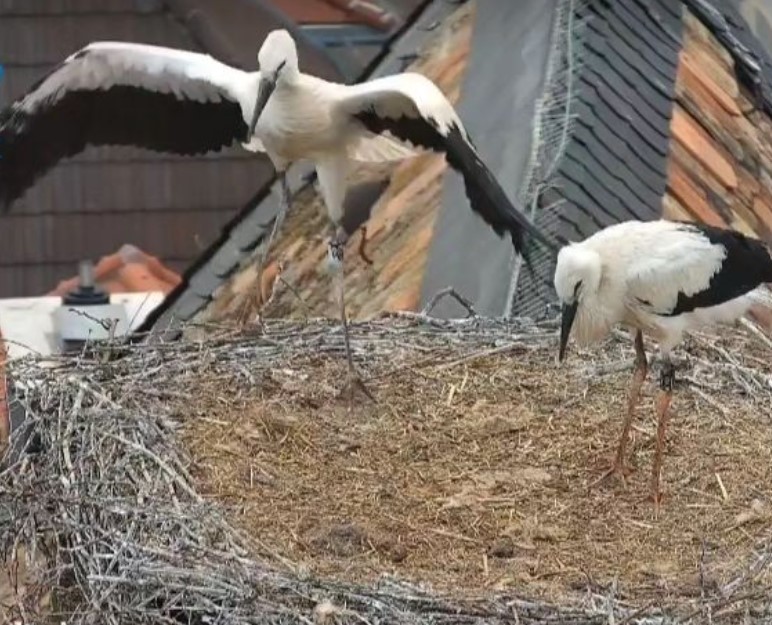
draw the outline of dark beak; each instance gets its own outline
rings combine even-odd
[[[260,116],[275,88],[276,84],[272,79],[262,78],[259,83],[257,98],[252,118],[249,129],[249,133],[248,137],[251,139]]]
[[[565,356],[566,349],[568,340],[577,310],[578,304],[578,300],[570,304],[564,304],[562,307],[561,330],[559,356],[559,361],[562,362]]]

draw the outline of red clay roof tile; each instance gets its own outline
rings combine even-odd
[[[723,227],[727,225],[723,218],[713,209],[707,199],[703,190],[696,184],[687,171],[678,164],[672,157],[669,163],[669,184],[671,193],[687,211],[700,221],[714,226]]]
[[[116,253],[103,257],[94,268],[95,280],[100,287],[109,293],[158,291],[168,293],[182,280],[178,274],[161,263],[158,258],[148,254],[134,246],[128,244],[121,247]],[[48,294],[62,296],[76,288],[78,284],[78,276],[60,282],[57,287]]]
[[[723,185],[729,189],[735,189],[738,183],[736,173],[729,159],[724,155],[719,147],[690,115],[676,105],[671,123],[671,132],[676,139],[701,163],[721,181]]]
[[[721,105],[726,112],[733,116],[741,116],[742,112],[735,99],[714,80],[699,57],[703,55],[693,49],[691,52],[683,51],[681,52],[678,70],[680,80],[685,82],[691,89],[698,88],[703,89],[713,97],[717,104]]]

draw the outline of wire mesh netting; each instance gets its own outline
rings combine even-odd
[[[561,198],[546,206],[539,206],[540,200],[548,190],[556,189],[556,178],[561,160],[571,136],[574,121],[579,75],[582,70],[583,40],[590,18],[587,0],[559,0],[553,24],[552,41],[547,64],[544,90],[537,104],[534,118],[532,149],[518,199],[532,220],[544,232],[556,232],[560,210],[565,201]],[[510,284],[507,314],[529,316],[539,318],[545,314],[547,305],[553,298],[551,279],[554,268],[554,257],[540,246],[533,246],[531,254],[532,271],[524,268],[522,262],[518,261]]]

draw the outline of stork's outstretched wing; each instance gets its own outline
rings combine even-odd
[[[525,215],[515,208],[492,173],[479,156],[453,107],[434,83],[424,76],[414,73],[403,73],[348,87],[340,106],[341,112],[357,120],[368,132],[385,133],[418,147],[445,153],[448,163],[463,176],[467,195],[472,208],[500,237],[508,232],[518,253],[523,253],[526,234],[537,239],[555,252],[557,247],[531,224]]]
[[[224,64],[205,54],[153,46],[119,42],[95,42],[74,53],[0,114],[0,209],[5,209],[60,159],[77,154],[89,145],[128,145],[181,154],[201,154],[246,139],[248,94],[259,78],[258,73],[247,73]]]

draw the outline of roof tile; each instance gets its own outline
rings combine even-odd
[[[755,198],[753,204],[753,210],[761,225],[761,234],[768,239],[772,238],[772,197],[765,194]]]
[[[698,83],[729,114],[735,116],[742,116],[741,111],[736,101],[727,91],[726,87],[722,87],[707,70],[709,65],[704,59],[695,57],[703,55],[701,50],[695,49],[681,52],[678,73],[679,80],[686,81],[692,89],[696,88]]]
[[[698,220],[715,225],[728,226],[747,234],[765,238],[772,238],[772,180],[768,172],[772,171],[772,120],[762,112],[752,110],[745,83],[740,85],[732,56],[712,33],[687,10],[685,19],[686,29],[683,49],[680,54],[676,88],[677,104],[671,125],[670,166],[669,189],[673,197],[666,202],[665,216],[679,216],[685,211]]]
[[[699,220],[710,225],[721,227],[728,226],[725,221],[710,205],[703,190],[696,184],[689,174],[675,159],[671,159],[669,166],[669,182],[671,193],[687,210]]]
[[[729,226],[734,229],[748,236],[758,236],[760,231],[760,225],[756,216],[750,208],[740,201],[735,201],[731,206]]]
[[[673,135],[686,149],[721,181],[729,189],[737,188],[737,176],[729,159],[693,118],[680,107],[676,106],[672,117],[671,128]]]
[[[159,291],[167,294],[179,283],[181,278],[178,274],[161,263],[157,257],[148,254],[134,246],[128,244],[123,246],[116,253],[102,258],[94,268],[94,275],[96,283],[103,289],[109,293]],[[62,296],[78,287],[79,277],[75,277],[62,281],[48,294]]]
[[[695,221],[695,216],[690,213],[669,191],[663,198],[663,218],[670,220],[689,221]]]

